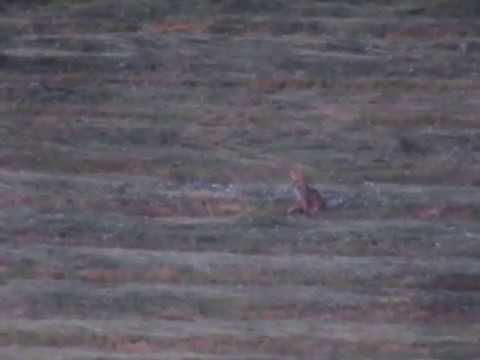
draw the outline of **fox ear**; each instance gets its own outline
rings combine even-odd
[[[303,167],[300,165],[296,165],[290,170],[290,174],[293,174],[298,177],[302,177],[302,179],[305,175],[305,173]]]

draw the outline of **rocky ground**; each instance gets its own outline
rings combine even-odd
[[[37,7],[5,2],[0,8],[0,350],[3,360],[46,359],[272,359],[475,359],[480,353],[480,123],[480,26],[475,7],[450,6],[451,2],[224,0],[181,1],[127,0],[66,1],[40,1]],[[288,187],[288,168],[302,163],[317,189],[327,198],[328,210],[316,219],[284,215],[293,198]]]

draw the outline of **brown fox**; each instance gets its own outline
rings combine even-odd
[[[296,203],[288,209],[287,213],[290,214],[297,212],[301,212],[309,216],[315,215],[326,208],[326,203],[318,191],[309,185],[303,170],[299,167],[295,167],[290,170],[289,174],[292,184],[296,200]]]

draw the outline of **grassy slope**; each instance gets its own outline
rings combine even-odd
[[[475,18],[434,17],[448,2],[437,2],[430,8],[387,2],[197,1],[197,7],[186,1],[99,1],[69,3],[61,1],[29,11],[12,7],[0,17],[1,66],[0,103],[0,308],[3,314],[0,329],[1,353],[8,359],[48,359],[59,353],[64,359],[282,359],[305,358],[380,359],[413,358],[432,359],[470,358],[478,353],[480,227],[478,120],[480,86],[476,80],[480,50],[480,26]],[[317,220],[283,216],[291,197],[285,182],[289,166],[303,163],[318,189],[328,198],[329,210]]]

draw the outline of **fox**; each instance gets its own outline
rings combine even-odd
[[[296,200],[295,204],[286,210],[288,215],[299,212],[309,216],[313,216],[326,209],[326,203],[324,199],[316,189],[310,186],[303,170],[301,167],[294,167],[289,172],[291,183]]]

